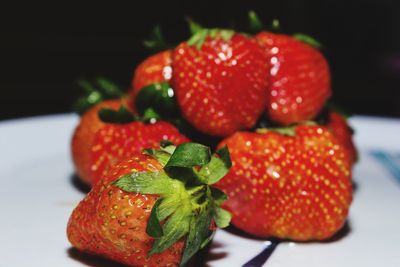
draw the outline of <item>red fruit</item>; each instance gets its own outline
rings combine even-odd
[[[155,254],[148,260],[147,255],[152,246],[154,239],[146,234],[146,226],[153,206],[157,198],[157,195],[147,195],[135,193],[127,193],[110,183],[123,175],[132,172],[133,169],[139,172],[148,172],[161,170],[162,166],[158,161],[148,156],[139,154],[129,160],[127,160],[114,167],[100,182],[96,184],[88,195],[73,212],[69,221],[67,231],[68,238],[73,246],[82,251],[103,256],[132,266],[167,266],[168,263],[172,266],[178,266],[181,258],[184,244],[184,240],[179,241],[167,250],[159,254]]]
[[[182,266],[204,245],[212,238],[213,231],[211,227],[214,221],[219,225],[227,226],[230,218],[229,213],[218,207],[226,196],[219,194],[214,197],[213,193],[215,189],[210,186],[213,182],[205,183],[203,179],[208,177],[221,178],[229,170],[221,165],[216,166],[216,158],[211,159],[208,148],[197,144],[189,143],[179,147],[168,146],[162,150],[146,150],[151,156],[138,153],[116,165],[96,184],[85,198],[75,209],[70,217],[67,229],[68,238],[72,245],[81,251],[112,259],[130,266]],[[200,178],[194,186],[186,182],[190,179],[185,175],[190,171],[196,171],[194,166],[202,162],[206,164],[202,167],[210,170],[206,176],[198,172]],[[173,175],[164,171],[164,166],[168,165],[170,158],[172,162],[169,170]],[[187,159],[187,153],[196,155]],[[214,168],[212,170],[208,168],[211,164]],[[174,151],[172,155],[167,151]],[[181,166],[174,169],[176,165]]]
[[[237,227],[251,234],[262,237],[275,237],[296,240],[322,240],[331,237],[342,227],[347,217],[352,198],[351,168],[347,152],[327,127],[311,126],[302,125],[295,128],[294,137],[268,130],[264,133],[239,132],[223,141],[220,145],[228,145],[231,154],[233,165],[227,176],[216,185],[227,194],[229,198],[225,206],[233,215],[232,223]]]
[[[272,67],[269,71],[270,76],[270,86],[268,90],[267,111],[269,118],[278,123],[285,125],[313,119],[319,112],[331,94],[330,73],[328,64],[325,58],[316,48],[297,40],[290,36],[282,34],[275,34],[267,32],[261,32],[255,37],[264,50]]]
[[[172,50],[166,50],[158,53],[149,57],[140,64],[135,70],[132,82],[132,90],[130,93],[135,96],[142,88],[151,84],[156,83],[168,82],[172,76],[172,70],[171,66],[172,60]]]
[[[333,133],[340,142],[345,148],[346,149],[350,159],[351,163],[355,163],[357,160],[357,151],[352,138],[353,133],[345,118],[343,116],[336,112],[330,112],[329,115],[329,120],[327,126],[331,129]]]
[[[206,35],[202,30],[199,34],[203,34],[203,39],[196,43],[191,42],[196,35],[191,40],[180,44],[173,52],[173,65],[174,74],[172,82],[183,116],[197,129],[207,134],[218,136],[226,136],[238,130],[253,127],[265,107],[266,99],[265,93],[268,85],[268,78],[266,74],[268,70],[266,55],[254,40],[237,33],[232,36],[226,36],[229,31],[221,31],[217,33]]]
[[[120,109],[121,103],[119,100],[101,102],[83,115],[79,124],[75,131],[72,141],[72,154],[77,173],[82,180],[87,184],[92,185],[102,177],[109,170],[111,166],[132,155],[148,147],[158,147],[161,140],[168,140],[176,144],[180,144],[189,141],[174,126],[166,122],[160,121],[153,124],[148,124],[138,121],[121,124],[117,123],[105,123],[99,119],[98,113],[100,109],[105,108],[116,110]]]

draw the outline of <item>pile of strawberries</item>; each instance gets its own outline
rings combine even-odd
[[[104,256],[134,266],[175,266],[184,264],[211,239],[217,227],[225,227],[230,223],[243,231],[256,236],[305,241],[331,238],[345,224],[352,198],[351,169],[356,160],[356,150],[352,141],[352,132],[343,115],[326,104],[331,94],[330,72],[327,61],[318,48],[319,44],[309,36],[280,34],[264,31],[251,35],[224,29],[206,29],[191,23],[192,37],[173,48],[154,54],[139,65],[135,70],[131,89],[127,95],[118,91],[113,84],[101,79],[94,85],[84,83],[88,93],[86,105],[95,104],[84,112],[72,141],[72,153],[77,173],[84,182],[92,186],[92,190],[73,212],[68,227],[68,237],[73,246],[83,251]],[[213,157],[208,146],[218,150]]]

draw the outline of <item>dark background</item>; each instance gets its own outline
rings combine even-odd
[[[151,53],[142,46],[142,40],[148,37],[153,26],[157,23],[161,24],[168,40],[178,42],[188,38],[188,30],[184,18],[188,16],[208,27],[226,27],[234,25],[238,30],[245,30],[247,23],[247,11],[253,8],[266,23],[275,18],[279,18],[284,31],[288,33],[302,32],[312,35],[327,47],[323,50],[331,65],[334,93],[333,100],[354,113],[385,116],[400,116],[400,1],[373,0],[339,1],[335,0],[323,1],[270,1],[266,0],[254,1],[199,1],[130,1],[130,6],[81,6],[62,5],[38,7],[22,5],[2,10],[1,22],[0,57],[0,120],[18,117],[54,113],[70,112],[73,101],[81,93],[75,82],[80,78],[93,78],[100,75],[111,79],[125,88],[129,87],[134,67]]]

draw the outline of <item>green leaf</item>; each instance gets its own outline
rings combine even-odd
[[[298,33],[293,35],[293,38],[297,40],[305,43],[309,45],[318,49],[322,48],[322,44],[314,38],[310,36],[305,34]]]
[[[165,172],[171,177],[177,180],[179,180],[186,184],[193,185],[193,186],[198,185],[202,185],[206,184],[206,181],[194,171],[194,168],[180,167],[167,167],[166,169],[165,167]]]
[[[92,84],[87,80],[80,80],[79,79],[78,84],[87,94],[89,94],[94,91],[96,90]]]
[[[223,30],[219,31],[219,34],[224,41],[229,41],[235,33],[235,31],[231,30]]]
[[[221,190],[217,188],[213,187],[211,187],[211,193],[213,200],[217,205],[221,205],[222,203],[228,199],[227,195]]]
[[[211,156],[209,147],[196,143],[187,143],[178,145],[165,167],[166,168],[174,167],[178,167],[189,168],[197,166],[202,166],[206,164],[211,161]]]
[[[146,228],[146,233],[150,236],[156,238],[160,238],[162,235],[163,237],[163,230],[159,220],[158,213],[158,208],[161,202],[162,202],[162,198],[157,199],[157,200],[153,206]]]
[[[262,128],[256,129],[256,132],[262,134],[269,132],[275,132],[279,133],[283,135],[290,136],[294,137],[296,133],[295,128],[297,127],[293,126],[294,127],[289,126],[288,127],[284,127],[268,128]]]
[[[197,49],[201,49],[202,45],[203,45],[206,39],[209,34],[209,30],[207,29],[202,29],[191,37],[187,42],[188,46],[196,46]]]
[[[211,215],[210,206],[206,204],[206,206],[197,216],[193,216],[190,223],[189,233],[186,240],[184,249],[181,261],[181,266],[184,266],[190,259],[201,247],[203,243],[209,238],[210,234]]]
[[[188,22],[190,31],[192,35],[194,35],[200,31],[204,29],[203,28],[201,25],[190,18],[186,18],[187,22]]]
[[[164,220],[177,210],[182,204],[184,200],[182,198],[183,191],[177,191],[172,194],[166,195],[160,205],[158,209],[158,217],[160,221]]]
[[[248,12],[249,28],[250,32],[255,34],[265,29],[265,27],[262,22],[258,16],[255,12],[255,11],[252,10]]]
[[[96,80],[96,82],[100,88],[101,91],[106,95],[108,99],[111,98],[115,98],[122,97],[124,94],[120,88],[119,87],[119,86],[109,80],[102,77],[98,77]]]
[[[173,145],[169,145],[171,146],[167,146],[160,149],[172,155],[174,152],[176,148],[177,147]]]
[[[182,190],[183,185],[180,181],[169,178],[164,172],[134,172],[130,174],[124,175],[117,180],[113,182],[114,185],[127,192],[133,192],[145,194],[171,194],[178,190]]]
[[[162,150],[157,150],[153,148],[143,149],[143,153],[152,157],[159,161],[162,166],[165,166],[166,162],[167,163],[171,156],[172,155],[167,152]]]
[[[210,185],[215,183],[217,182],[227,174],[232,164],[230,158],[229,151],[226,145],[221,149],[216,152],[216,154],[220,157],[214,156],[216,155],[212,156],[211,161],[202,167],[198,173],[198,175],[202,177],[206,182],[206,183]]]
[[[160,146],[161,148],[165,148],[169,146],[174,146],[174,143],[168,140],[163,140],[161,141],[160,142]]]
[[[141,119],[144,122],[150,123],[154,123],[158,120],[160,119],[160,115],[151,108],[148,108],[144,113]]]
[[[179,113],[179,109],[176,100],[174,91],[168,82],[164,82],[162,83],[154,83],[144,87],[140,90],[135,99],[135,105],[140,115],[143,115],[148,108],[152,108],[156,113],[164,115],[162,116],[167,118],[177,116]]]
[[[200,249],[202,249],[209,244],[209,243],[214,237],[216,232],[214,231],[210,231],[210,233],[208,237],[203,241],[200,247]]]
[[[225,176],[229,170],[230,169],[226,167],[224,163],[219,157],[213,156],[210,162],[202,167],[198,173],[198,175],[202,177],[206,182],[206,183],[210,185],[215,183]]]
[[[232,216],[231,213],[226,210],[216,206],[215,208],[214,206],[214,217],[213,217],[216,224],[219,228],[224,228],[228,226]]]
[[[120,109],[118,111],[111,109],[104,108],[98,111],[99,118],[104,122],[107,123],[115,123],[122,124],[129,123],[135,121],[135,117],[125,106],[121,105]]]
[[[159,25],[155,25],[153,28],[149,39],[143,41],[143,45],[147,48],[152,50],[153,51],[161,51],[170,48],[170,46],[166,41],[162,32],[161,26]]]
[[[78,81],[78,85],[84,90],[85,95],[79,98],[74,105],[74,110],[80,114],[82,114],[91,107],[100,102],[106,99],[111,99],[123,97],[124,95],[123,91],[116,85],[110,81],[104,78],[98,78],[93,82],[86,80],[82,80]]]
[[[178,210],[175,211],[169,218],[164,225],[163,228],[164,235],[160,238],[155,240],[152,248],[149,253],[149,257],[150,256],[157,253],[161,253],[175,243],[186,234],[188,233],[189,229],[190,221],[192,214],[192,212],[189,205],[184,205],[187,203],[182,203]]]
[[[326,108],[330,111],[334,111],[334,112],[338,113],[347,120],[348,119],[352,116],[352,113],[350,112],[346,109],[341,106],[340,106],[336,104],[332,103],[332,101],[328,101],[327,103],[326,101],[325,108]]]
[[[176,148],[176,146],[171,141],[167,140],[163,140],[161,141],[160,142],[160,146],[161,150],[166,152],[172,155],[174,152]]]
[[[277,19],[273,19],[271,25],[271,31],[274,32],[281,32],[281,28],[280,21]]]
[[[232,164],[230,156],[230,153],[227,145],[224,146],[224,147],[216,151],[216,154],[218,154],[223,162],[225,164],[226,168],[231,168]]]

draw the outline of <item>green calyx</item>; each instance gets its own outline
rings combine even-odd
[[[192,37],[186,42],[190,46],[194,46],[198,49],[202,49],[201,48],[207,38],[208,37],[212,38],[216,38],[218,37],[224,40],[225,41],[229,41],[235,33],[235,30],[214,28],[210,29],[205,28],[189,19],[188,19],[190,30],[192,34]]]
[[[315,48],[320,49],[324,46],[319,42],[319,41],[312,37],[308,35],[300,33],[295,33],[297,34],[293,34],[293,38],[297,40],[307,44]]]
[[[228,198],[222,191],[211,186],[226,175],[231,165],[229,153],[227,146],[219,150],[212,156],[208,147],[195,143],[186,143],[176,147],[169,142],[162,142],[160,150],[152,149],[145,149],[144,153],[157,159],[163,167],[162,171],[152,172],[134,172],[123,176],[115,181],[114,185],[127,192],[132,192],[144,194],[154,194],[159,196],[152,209],[146,230],[147,234],[156,240],[148,256],[162,252],[186,236],[185,246],[180,266],[184,266],[195,253],[206,245],[212,238],[213,233],[211,229],[213,222],[219,227],[225,227],[229,225],[231,214],[219,206]]]
[[[282,127],[270,128],[262,128],[256,129],[256,132],[262,134],[264,134],[268,132],[274,132],[287,136],[295,136],[295,126],[292,127],[290,126],[286,127]]]
[[[256,34],[264,30],[267,30],[271,32],[278,33],[282,32],[280,23],[278,19],[273,19],[271,24],[269,28],[265,27],[263,23],[259,17],[255,12],[255,11],[252,10],[248,12],[248,27],[250,32],[254,34]],[[319,41],[312,37],[308,35],[300,33],[297,33],[292,35],[293,38],[297,40],[305,43],[315,48],[320,49],[324,46],[319,42]]]
[[[276,127],[264,128],[260,128],[256,129],[256,132],[262,134],[264,134],[268,132],[275,132],[281,134],[281,135],[290,136],[292,137],[296,135],[296,130],[297,126],[302,125],[306,125],[310,126],[317,125],[317,123],[313,121],[304,121],[297,124],[293,124],[285,127]]]
[[[77,100],[74,105],[74,109],[78,114],[82,115],[87,110],[91,107],[100,102],[108,99],[112,99],[121,98],[124,96],[124,92],[114,83],[104,78],[100,77],[91,82],[87,80],[80,80],[78,83],[80,87],[84,90],[84,95]]]
[[[267,29],[268,30],[272,32],[281,32],[281,30],[280,23],[278,19],[273,19],[271,24],[270,27],[266,27],[255,11],[251,10],[248,13],[248,28],[250,33],[255,34],[256,34]]]
[[[174,91],[168,82],[164,82],[162,83],[154,83],[146,86],[141,89],[137,95],[135,99],[135,106],[137,110],[140,115],[144,115],[147,109],[152,108],[156,112],[168,118],[175,117],[179,115],[179,109],[176,100]]]
[[[172,45],[168,44],[165,39],[161,29],[161,25],[155,25],[153,28],[149,39],[143,41],[143,45],[154,52],[156,52],[168,49],[172,47]]]
[[[263,23],[258,16],[254,10],[250,10],[248,13],[248,23],[249,31],[254,34],[255,34],[265,29],[265,27]]]
[[[147,123],[153,123],[157,122],[160,118],[157,112],[156,112],[151,108],[146,109],[141,117],[134,114],[130,111],[123,105],[117,110],[104,108],[99,110],[98,115],[101,121],[107,123],[119,124],[123,124],[130,123],[136,121],[141,121]]]

